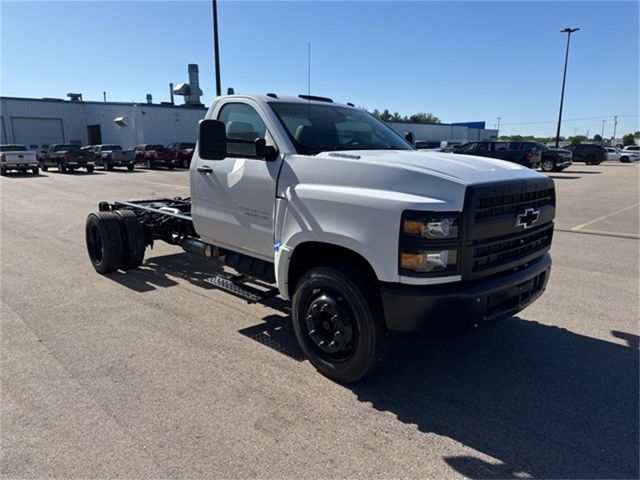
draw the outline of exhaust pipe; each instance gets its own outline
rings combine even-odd
[[[192,237],[184,237],[180,242],[180,246],[187,252],[191,253],[208,258],[219,258],[223,255],[223,251],[217,247]]]

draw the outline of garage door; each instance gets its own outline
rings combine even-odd
[[[30,145],[34,144],[41,145],[46,145],[60,143],[64,143],[62,119],[58,118],[36,118],[12,117],[11,121],[13,132],[14,142],[18,144]]]

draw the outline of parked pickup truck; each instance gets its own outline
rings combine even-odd
[[[143,164],[146,169],[154,169],[159,166],[166,167],[172,170],[178,165],[177,152],[168,150],[162,145],[156,144],[146,144],[135,147],[136,163]]]
[[[172,143],[167,146],[167,150],[176,152],[177,160],[178,158],[178,165],[182,168],[189,168],[191,162],[195,147],[195,143]]]
[[[573,155],[571,151],[572,150],[552,148],[540,142],[523,142],[525,148],[538,149],[541,151],[541,170],[548,172],[560,172],[572,165],[572,159]]]
[[[50,166],[58,169],[58,172],[63,173],[68,171],[72,172],[77,169],[83,168],[91,174],[94,170],[94,153],[87,151],[83,151],[78,145],[60,144],[53,144],[48,146],[47,150],[40,158],[40,168],[46,172]]]
[[[415,332],[435,322],[462,322],[476,327],[518,313],[544,292],[552,266],[549,253],[554,228],[555,192],[553,180],[528,168],[507,162],[450,153],[422,152],[367,112],[317,96],[281,97],[271,94],[219,96],[199,125],[199,138],[190,169],[190,198],[104,201],[86,220],[86,245],[94,269],[103,275],[118,269],[132,269],[142,264],[145,248],[160,240],[231,267],[206,280],[213,286],[255,303],[277,295],[290,300],[293,330],[303,352],[320,373],[339,382],[352,382],[367,376],[382,364],[390,349],[392,332]]]
[[[125,167],[130,171],[134,171],[136,155],[135,150],[123,150],[120,145],[109,144],[107,145],[102,144],[100,145],[94,145],[87,147],[83,147],[91,150],[95,156],[95,164],[102,167],[106,170],[111,171],[115,167]]]
[[[509,142],[487,141],[480,141],[478,142],[472,142],[464,144],[454,149],[455,153],[480,156],[510,161],[533,169],[540,166],[542,156],[539,148],[530,146],[531,142]]]
[[[39,175],[39,169],[38,156],[35,151],[28,151],[24,145],[7,144],[5,145],[0,145],[0,175],[4,175],[11,170],[15,170],[21,172],[31,171],[35,175]]]

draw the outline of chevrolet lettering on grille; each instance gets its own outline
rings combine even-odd
[[[525,230],[531,227],[538,221],[540,214],[539,210],[535,210],[532,208],[527,208],[523,213],[519,214],[516,218],[516,227],[523,227]]]

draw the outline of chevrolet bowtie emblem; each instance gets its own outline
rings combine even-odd
[[[540,214],[539,210],[535,210],[532,208],[527,208],[523,213],[519,214],[516,218],[516,227],[522,227],[525,229],[532,227],[539,219]]]

